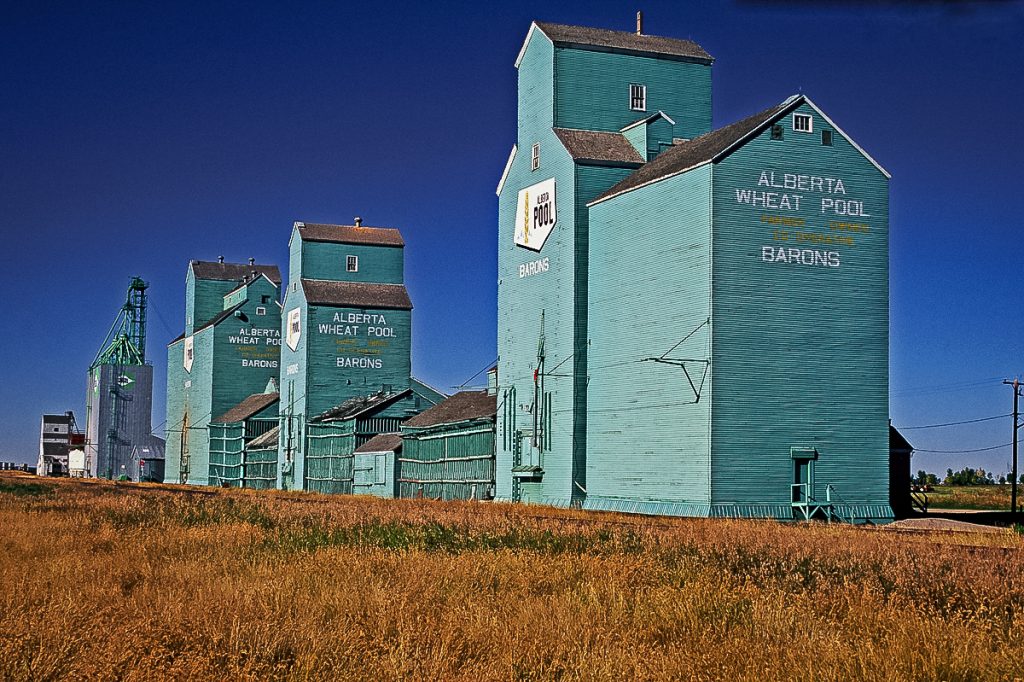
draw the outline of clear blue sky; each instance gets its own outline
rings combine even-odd
[[[414,374],[443,389],[459,385],[494,359],[496,326],[496,185],[515,135],[515,59],[531,19],[633,30],[635,2],[525,2],[513,3],[191,3],[6,3],[0,15],[0,219],[6,306],[0,344],[0,460],[35,461],[40,414],[71,409],[84,418],[85,372],[121,303],[130,276],[140,274],[152,284],[148,353],[156,372],[154,425],[163,422],[166,345],[183,327],[184,276],[189,258],[286,263],[286,243],[293,220],[347,223],[357,214],[368,224],[399,227],[406,237],[406,278],[414,303]],[[1018,116],[1024,109],[1024,7],[1019,3],[760,3],[692,3],[644,1],[646,33],[695,39],[714,56],[714,125],[725,125],[802,90],[891,172],[891,413],[895,424],[912,427],[1009,413],[1012,393],[999,380],[1024,371],[1024,315],[1022,311],[1021,172],[1024,150]],[[1009,417],[960,427],[905,431],[917,448],[959,450],[1006,444],[1012,438]],[[967,465],[1006,470],[1009,447],[986,452],[948,455],[919,452],[913,466],[936,471]]]

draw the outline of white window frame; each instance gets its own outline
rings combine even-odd
[[[266,315],[266,308],[263,306],[257,306],[255,310],[255,314],[258,316],[262,316]]]
[[[629,86],[629,107],[631,111],[647,112],[646,101],[646,84],[632,83]]]
[[[813,117],[809,114],[800,113],[794,112],[792,119],[792,128],[794,132],[813,133]],[[806,129],[798,127],[797,120],[806,120],[807,125]]]
[[[532,146],[531,155],[531,170],[534,171],[538,170],[540,165],[540,144],[535,142]]]
[[[346,272],[358,272],[359,265],[358,260],[359,262],[358,256],[354,255],[346,255]]]

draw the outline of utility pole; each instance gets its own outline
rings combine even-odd
[[[1016,516],[1017,512],[1018,459],[1018,431],[1020,427],[1019,418],[1019,411],[1018,407],[1021,394],[1021,382],[1016,378],[1012,381],[1004,380],[1003,383],[1012,386],[1014,391],[1013,412],[1012,467],[1011,496],[1011,514]]]

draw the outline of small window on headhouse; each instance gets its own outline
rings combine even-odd
[[[353,255],[348,255],[346,258],[346,268],[347,272],[358,272],[358,257]]]
[[[646,86],[642,84],[630,84],[629,89],[630,105],[630,109],[636,111],[646,111]]]
[[[771,140],[783,140],[783,126],[780,124],[774,124],[771,128]]]
[[[833,132],[830,130],[821,130],[821,142],[823,146],[833,146]]]
[[[262,295],[261,298],[261,303],[265,305],[267,305],[271,303],[271,296],[267,295]]]
[[[539,143],[532,144],[531,166],[531,170],[538,170],[540,163],[540,148]]]
[[[266,308],[262,306],[257,306],[255,310],[255,314],[258,316],[262,316],[266,315]]]
[[[813,129],[812,122],[812,118],[809,114],[793,113],[793,131],[811,133]]]

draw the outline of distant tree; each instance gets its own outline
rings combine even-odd
[[[975,469],[966,467],[954,473],[951,469],[947,469],[947,475],[943,482],[949,485],[967,486],[980,485],[994,485],[995,481],[992,476],[983,469]]]
[[[1005,485],[1007,482],[1007,476],[1003,474],[1001,474],[998,479],[998,484],[1001,485]]]

